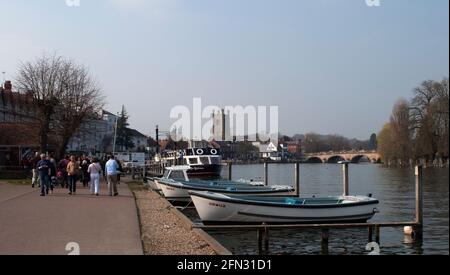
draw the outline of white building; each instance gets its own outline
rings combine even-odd
[[[67,148],[68,152],[88,152],[94,154],[97,152],[105,152],[112,151],[112,147],[113,141],[116,122],[118,116],[104,110],[102,110],[98,115],[98,119],[92,119],[83,124],[78,131],[70,141]]]
[[[278,161],[282,160],[282,155],[280,151],[279,150],[278,146],[277,146],[272,142],[268,143],[270,144],[261,144],[259,148],[260,153],[260,157],[263,159]]]
[[[148,136],[145,135],[134,129],[130,129],[131,134],[132,138],[132,143],[133,141],[134,146],[131,151],[136,152],[145,152],[147,146],[148,140]]]

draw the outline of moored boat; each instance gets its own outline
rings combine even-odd
[[[166,199],[173,201],[190,201],[191,199],[188,191],[205,191],[237,195],[271,196],[278,196],[289,195],[294,192],[294,188],[290,186],[263,186],[255,185],[250,182],[232,181],[226,181],[224,180],[216,181],[198,180],[190,179],[187,172],[190,168],[187,166],[168,167],[163,178],[155,179],[155,181],[158,187],[163,193]]]
[[[378,200],[374,198],[363,196],[348,196],[317,198],[293,198],[242,196],[238,196],[208,192],[191,191],[190,193],[192,200],[203,223],[208,224],[233,224],[248,223],[252,224],[269,223],[309,223],[366,222],[373,217],[377,210]]]
[[[211,148],[207,147],[203,148],[195,147],[181,150],[165,151],[159,156],[157,158],[159,162],[163,163],[165,167],[172,167],[181,165],[190,167],[187,172],[191,178],[212,179],[216,179],[220,178],[222,167],[222,157],[219,149]]]

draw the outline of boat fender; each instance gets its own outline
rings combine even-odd
[[[211,149],[210,152],[212,155],[217,155],[217,153],[218,153],[216,149]]]
[[[203,155],[204,153],[203,149],[197,149],[196,152],[198,155]]]

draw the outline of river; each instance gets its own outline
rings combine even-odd
[[[381,228],[381,254],[449,254],[449,170],[437,168],[424,169],[424,237],[422,243],[416,243],[404,235],[402,228]],[[373,164],[351,164],[349,170],[349,187],[351,195],[365,195],[370,193],[380,201],[379,212],[371,221],[412,221],[414,217],[415,198],[414,169],[387,168]],[[302,195],[330,196],[342,194],[342,165],[330,164],[302,164],[300,168],[300,191]],[[271,230],[270,237],[270,254],[292,254],[296,255],[309,254],[322,254],[320,231],[298,230]],[[341,230],[333,229],[330,233],[330,237],[328,254],[363,254],[368,253],[365,249],[367,242],[367,231],[363,229],[345,229]],[[208,232],[235,254],[246,255],[253,255],[257,253],[256,231],[212,231]],[[269,164],[269,184],[284,184],[293,185],[294,179],[294,164]],[[233,179],[261,179],[264,172],[263,165],[233,165]],[[227,169],[223,169],[226,177]]]

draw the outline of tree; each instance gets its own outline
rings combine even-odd
[[[122,109],[120,117],[118,118],[117,125],[117,134],[116,141],[117,147],[118,145],[121,150],[127,150],[134,147],[134,143],[132,139],[132,135],[130,129],[128,128],[129,124],[128,121],[129,117],[126,111],[124,106],[122,106]]]
[[[250,159],[255,157],[258,156],[259,152],[259,150],[257,147],[253,146],[251,142],[238,142],[235,150],[238,158],[246,160],[250,158]]]
[[[404,162],[407,162],[411,157],[411,136],[410,107],[408,101],[402,98],[395,103],[390,120],[391,134],[393,149],[392,153],[395,158]]]
[[[418,87],[414,89],[414,96],[411,102],[412,108],[412,119],[414,128],[415,150],[416,156],[421,158],[434,159],[437,155],[448,157],[448,137],[449,111],[449,101],[448,78],[445,78],[440,82],[429,80],[425,81]]]
[[[382,162],[387,163],[394,158],[395,153],[394,152],[394,148],[392,136],[392,128],[390,123],[388,123],[384,125],[382,129],[378,135],[377,141],[378,147],[378,152],[381,156]]]
[[[367,149],[372,150],[377,150],[377,136],[374,132],[370,137],[369,142],[369,146],[368,144],[369,148]]]
[[[51,147],[55,147],[60,157],[64,153],[69,141],[79,129],[81,125],[94,116],[96,112],[102,108],[103,104],[103,97],[97,83],[92,78],[87,68],[61,56],[54,55],[49,57],[45,54],[33,62],[29,62],[21,63],[16,81],[17,81],[19,88],[32,94],[33,98],[33,105],[36,109],[39,133],[39,143],[42,150],[47,150]]]
[[[59,146],[60,158],[65,151],[70,140],[78,131],[87,132],[92,131],[85,127],[85,123],[93,119],[99,119],[99,114],[104,104],[100,89],[95,81],[90,77],[88,69],[83,66],[75,64],[67,60],[65,66],[66,79],[65,86],[61,98],[61,104],[59,105],[55,114],[55,128],[57,129],[59,140]]]
[[[36,109],[39,132],[39,143],[42,150],[46,150],[49,144],[49,135],[51,122],[57,107],[61,102],[61,96],[65,88],[65,76],[63,73],[65,60],[59,56],[50,56],[44,55],[33,62],[26,62],[20,64],[16,81],[19,88],[32,94],[33,98],[33,105]]]

